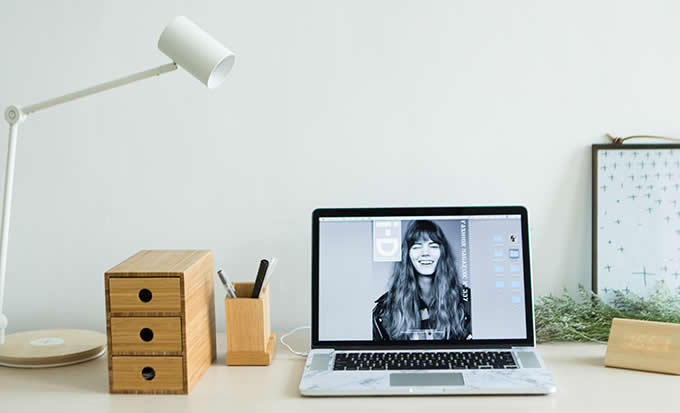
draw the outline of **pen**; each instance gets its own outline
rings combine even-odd
[[[267,268],[267,272],[266,272],[263,284],[263,289],[268,285],[271,279],[271,277],[276,267],[278,260],[275,256],[270,261],[269,267]]]
[[[236,296],[234,288],[230,281],[223,275],[222,270],[218,270],[217,272],[218,276],[226,291],[228,296],[231,298],[236,298]]]
[[[269,265],[269,261],[265,259],[261,259],[258,271],[252,292],[251,298],[258,298],[262,288],[266,272]]]
[[[229,288],[230,288],[232,296],[234,296],[231,298],[237,298],[234,285],[233,284],[231,281],[232,280],[227,279]]]

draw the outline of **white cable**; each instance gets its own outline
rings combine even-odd
[[[298,356],[305,357],[308,355],[308,352],[300,352],[296,351],[289,345],[284,341],[284,337],[285,338],[300,330],[306,329],[310,329],[312,327],[310,326],[302,326],[296,328],[281,336],[280,339],[281,344],[287,347],[289,351]]]

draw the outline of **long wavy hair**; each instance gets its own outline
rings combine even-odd
[[[415,220],[408,225],[402,245],[402,254],[400,262],[396,262],[389,283],[389,288],[386,303],[385,326],[390,338],[394,340],[407,340],[406,330],[420,329],[419,298],[419,289],[416,277],[417,273],[410,259],[409,250],[416,242],[427,238],[440,245],[440,257],[435,270],[432,287],[434,291],[433,298],[428,308],[431,326],[435,330],[444,331],[445,340],[464,339],[464,312],[462,300],[462,286],[458,278],[453,254],[449,243],[440,227],[432,221],[426,220]]]

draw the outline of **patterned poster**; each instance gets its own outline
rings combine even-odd
[[[642,145],[625,145],[607,149],[595,148],[594,192],[597,218],[594,222],[596,226],[594,269],[598,294],[610,294],[613,288],[647,297],[662,285],[676,291],[680,283],[680,145],[670,145],[650,148]]]

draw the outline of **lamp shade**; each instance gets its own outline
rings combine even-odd
[[[209,88],[214,88],[220,85],[224,80],[234,64],[235,56],[232,52],[186,17],[178,16],[166,27],[159,38],[158,48],[178,65],[190,73]]]

